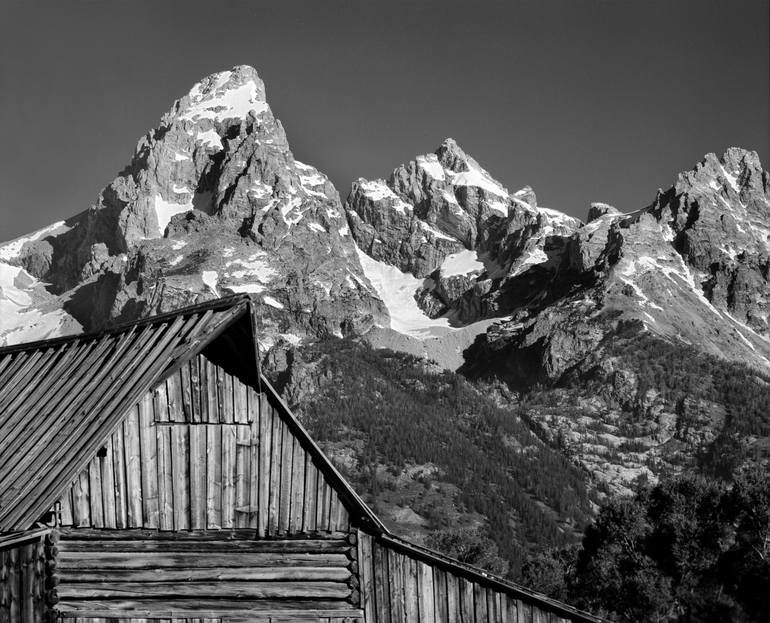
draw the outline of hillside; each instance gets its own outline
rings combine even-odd
[[[497,569],[510,567],[510,575],[516,578],[525,555],[534,546],[573,544],[592,515],[592,496],[583,473],[554,448],[538,439],[516,409],[499,395],[467,382],[463,377],[409,355],[386,350],[377,350],[350,340],[331,339],[292,352],[290,364],[273,378],[307,427],[349,479],[393,529],[416,539],[436,543],[463,529],[486,541],[483,552],[499,554]]]

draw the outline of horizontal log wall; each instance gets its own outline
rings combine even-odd
[[[358,616],[330,617],[299,614],[273,616],[253,616],[243,617],[229,616],[223,619],[217,618],[116,618],[94,617],[90,618],[80,617],[63,617],[58,620],[62,623],[363,623],[363,618]]]
[[[541,605],[528,602],[457,574],[438,565],[433,565],[382,544],[366,533],[358,530],[358,556],[361,599],[366,623],[565,623],[569,621],[547,611]]]
[[[355,582],[351,571],[355,548],[343,539],[254,540],[251,531],[219,532],[220,539],[212,538],[212,533],[149,540],[143,531],[103,531],[73,529],[64,532],[59,540],[56,570],[58,603],[56,609],[61,616],[73,618],[104,617],[114,619],[122,617],[175,618],[181,614],[198,615],[230,621],[235,619],[319,621],[328,617],[362,619],[362,611],[352,603]],[[251,618],[250,613],[256,613],[261,619]]]
[[[45,595],[45,557],[43,540],[39,540],[0,550],[0,621],[15,623],[39,623],[43,621],[46,610]]]
[[[204,361],[197,368],[212,371],[203,373],[204,382],[196,389],[195,374],[186,367],[146,395],[129,413],[98,454],[59,501],[63,526],[104,528],[147,528],[171,530],[254,528],[260,537],[291,534],[348,533],[349,515],[319,469],[291,431],[281,413],[270,404],[265,396]],[[202,424],[197,421],[234,423]]]

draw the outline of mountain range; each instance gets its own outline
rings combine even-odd
[[[547,523],[544,543],[574,538],[604,496],[626,493],[635,481],[694,466],[715,470],[726,461],[766,460],[770,426],[765,394],[770,378],[770,180],[755,152],[733,147],[676,176],[670,188],[652,193],[649,206],[619,209],[600,202],[588,206],[585,222],[539,203],[531,187],[510,192],[452,139],[396,168],[385,179],[356,179],[344,202],[324,173],[293,158],[283,127],[268,105],[263,82],[252,67],[241,66],[201,79],[139,140],[130,162],[84,212],[0,246],[0,345],[106,328],[112,324],[235,293],[248,293],[261,303],[260,332],[264,363],[289,401],[327,443],[326,449],[396,527],[424,539],[447,527],[440,515],[473,529],[498,521],[523,548],[539,537],[533,525]],[[470,489],[484,479],[453,474],[449,457],[418,443],[410,454],[385,451],[372,440],[409,447],[408,428],[381,428],[418,405],[432,427],[411,432],[452,446],[458,440],[497,462],[500,473],[487,476],[497,483],[505,513],[497,518]],[[367,381],[354,386],[349,361],[357,361]],[[436,494],[432,510],[425,509],[425,491]],[[504,559],[517,557],[497,538]],[[457,436],[443,438],[442,420]],[[538,476],[525,476],[529,464]]]

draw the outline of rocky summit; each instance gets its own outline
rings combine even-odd
[[[264,85],[253,67],[239,66],[200,80],[140,139],[128,166],[101,192],[94,206],[75,216],[0,246],[0,344],[10,344],[88,330],[233,293],[251,293],[261,304],[261,335],[268,363],[279,371],[289,366],[291,349],[320,338],[348,336],[426,357],[474,381],[502,384],[511,403],[539,388],[551,388],[553,411],[541,405],[524,413],[543,439],[560,445],[591,474],[621,489],[639,474],[653,475],[717,436],[726,424],[714,402],[673,404],[660,378],[651,386],[618,345],[642,338],[718,361],[734,363],[763,378],[770,372],[770,182],[755,153],[732,147],[721,157],[710,154],[645,207],[618,208],[593,202],[585,222],[539,204],[531,187],[510,192],[452,139],[392,171],[387,179],[355,180],[344,204],[328,178],[314,167],[294,160],[284,130],[268,106]],[[614,463],[607,452],[633,446]],[[590,397],[577,388],[600,387]]]
[[[7,344],[87,329],[95,330],[121,320],[144,316],[232,293],[248,292],[261,299],[267,347],[281,336],[296,343],[300,335],[363,333],[375,322],[387,323],[386,309],[366,284],[337,191],[322,172],[293,158],[282,126],[269,109],[262,81],[252,67],[242,66],[209,76],[198,83],[162,117],[158,126],[140,139],[130,163],[101,193],[95,205],[76,217],[0,246],[3,318],[1,339]]]

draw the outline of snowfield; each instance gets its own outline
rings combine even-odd
[[[401,272],[398,268],[373,259],[356,247],[357,252],[364,272],[380,298],[386,306],[391,317],[390,328],[401,333],[420,339],[424,339],[441,336],[452,330],[448,319],[444,317],[433,319],[424,314],[417,304],[413,294],[423,285],[423,280],[419,279],[408,273]]]

